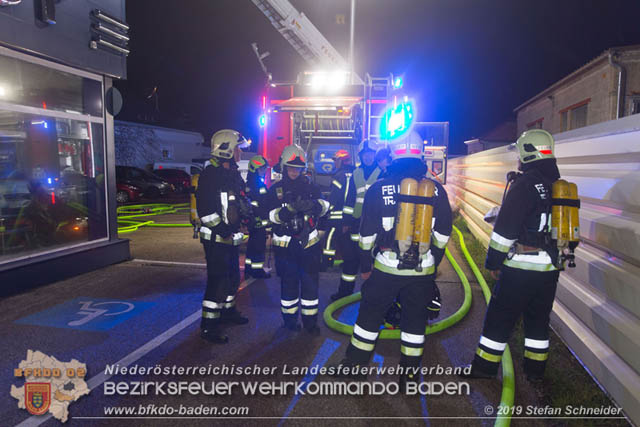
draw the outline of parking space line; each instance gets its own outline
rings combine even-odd
[[[206,263],[201,263],[179,262],[169,261],[155,260],[151,260],[134,258],[130,262],[138,263],[146,265],[172,266],[178,266],[193,267],[206,268]]]
[[[126,367],[140,359],[201,318],[202,312],[200,308],[198,310],[174,326],[157,336],[115,363],[110,363],[113,365],[120,365],[120,367]],[[49,420],[52,416],[50,412],[45,415],[37,416],[31,416],[15,426],[17,427],[36,427]],[[101,372],[87,381],[87,386],[92,391],[113,376],[106,374],[103,369]],[[242,282],[239,287],[239,291],[245,288],[257,279],[251,278]]]

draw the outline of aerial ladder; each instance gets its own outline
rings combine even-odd
[[[353,51],[348,62],[340,54],[305,15],[296,9],[289,0],[250,0],[261,11],[273,26],[308,64],[313,71],[301,73],[295,83],[278,83],[273,81],[263,61],[270,53],[260,53],[256,42],[251,45],[267,78],[266,95],[262,97],[263,117],[260,121],[262,128],[259,149],[270,162],[274,162],[285,145],[296,143],[301,144],[313,162],[321,185],[333,172],[332,152],[343,147],[354,154],[361,139],[368,139],[377,146],[382,138],[380,131],[385,112],[398,96],[393,90],[394,78],[391,74],[385,77],[373,77],[366,73],[364,80],[353,71]],[[340,70],[348,74],[348,81],[342,90],[320,90],[313,88],[314,73],[334,73]],[[353,27],[354,2],[351,11]]]
[[[251,0],[267,18],[273,26],[308,64],[315,69],[326,69],[349,70],[349,64],[304,14],[300,12],[287,0]],[[363,80],[354,74],[353,79],[354,84],[363,84]]]

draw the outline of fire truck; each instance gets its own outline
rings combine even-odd
[[[263,60],[269,53],[260,53],[257,44],[252,45],[267,79],[264,92],[261,98],[262,113],[259,120],[261,128],[258,150],[268,161],[271,166],[276,164],[284,147],[293,143],[301,146],[307,154],[309,172],[316,183],[324,190],[328,190],[335,170],[332,158],[336,150],[345,149],[356,159],[360,142],[367,139],[373,149],[382,148],[387,140],[398,136],[412,128],[415,120],[412,102],[402,91],[404,77],[391,75],[375,77],[368,74],[362,79],[351,69],[345,60],[303,13],[299,12],[288,0],[252,0],[274,27],[306,61],[313,70],[300,72],[295,82],[276,82],[268,72]],[[428,153],[444,154],[442,165],[436,160],[437,174],[443,181],[446,170],[446,149],[440,150],[431,148]],[[439,146],[445,146],[448,139],[448,122],[443,137],[439,139]],[[271,178],[276,178],[272,171]]]

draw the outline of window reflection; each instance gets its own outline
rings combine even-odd
[[[0,263],[5,261],[45,250],[107,237],[104,169],[103,129],[101,124],[20,113],[0,110]]]
[[[69,113],[79,113],[102,117],[102,87],[100,81],[86,78],[58,70],[8,57],[0,56],[0,101],[33,107]]]

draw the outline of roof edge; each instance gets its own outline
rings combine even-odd
[[[526,106],[551,92],[563,84],[579,75],[588,71],[596,66],[600,62],[609,56],[609,54],[636,50],[640,50],[640,44],[635,45],[619,46],[612,47],[605,50],[598,56],[563,78],[527,100],[515,108],[513,111],[515,113]]]

